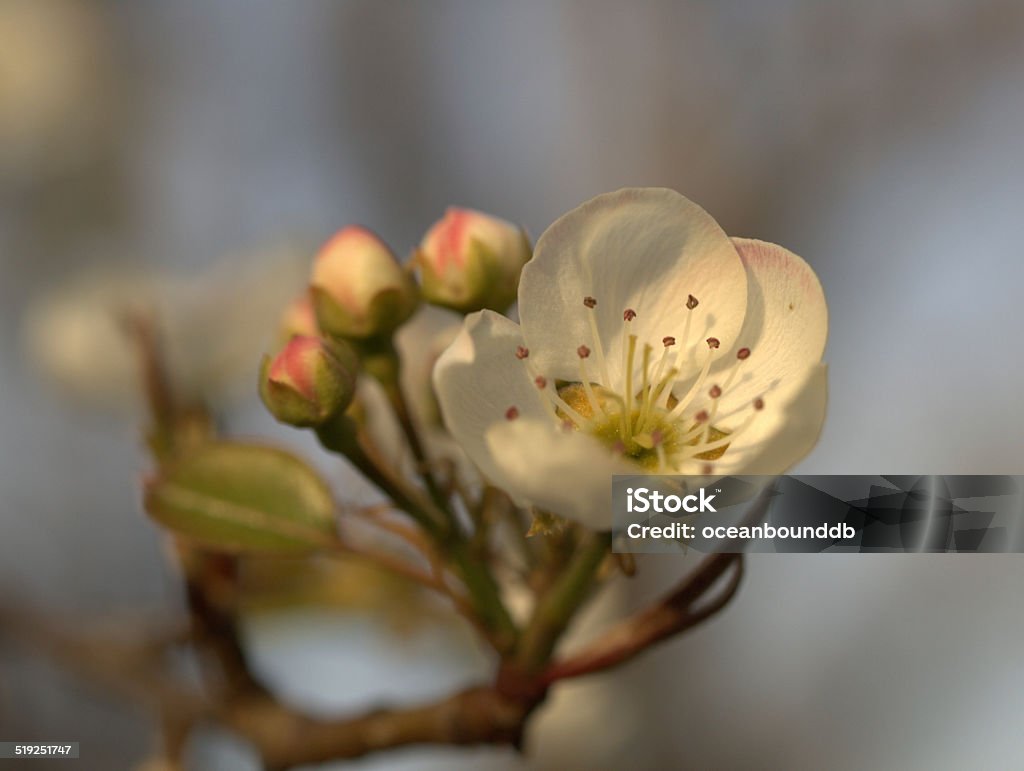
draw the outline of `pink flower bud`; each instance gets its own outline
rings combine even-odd
[[[523,266],[531,257],[531,246],[523,231],[507,221],[468,209],[449,208],[443,218],[432,226],[423,239],[415,258],[421,272],[423,295],[430,303],[469,313],[486,307],[500,312],[506,310],[516,298],[520,273]]]
[[[351,404],[354,395],[358,360],[351,348],[343,342],[308,336],[295,336],[290,339],[281,352],[274,357],[265,357],[261,368],[260,395],[267,408],[278,421],[296,426],[319,426]]]
[[[386,244],[369,230],[358,226],[349,226],[340,231],[326,243],[315,259],[311,283],[311,298],[320,329],[334,337],[362,339],[391,333],[411,316],[418,304],[418,289],[412,278],[402,267]]]
[[[292,337],[299,336],[315,337],[321,335],[316,319],[312,304],[308,293],[303,293],[287,306],[281,316],[279,324],[279,337],[282,345],[287,343]]]

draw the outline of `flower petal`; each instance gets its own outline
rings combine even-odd
[[[715,473],[742,474],[782,474],[806,455],[816,444],[824,421],[827,403],[827,365],[819,363],[787,379],[787,388],[778,390],[775,396],[766,400],[764,409],[750,428],[731,445],[719,461],[714,463]]]
[[[616,456],[597,440],[587,434],[562,430],[547,420],[519,420],[493,425],[487,433],[486,441],[497,470],[493,480],[507,491],[520,506],[534,505],[551,512],[572,519],[597,530],[609,530],[612,526],[611,493],[612,474],[637,473],[637,467]]]
[[[673,335],[682,346],[686,318],[692,315],[689,346],[713,334],[727,351],[740,331],[746,306],[746,274],[735,247],[715,221],[703,209],[674,191],[656,188],[632,188],[598,196],[555,221],[538,240],[532,260],[523,269],[519,292],[519,310],[525,343],[536,352],[536,364],[546,376],[578,380],[576,349],[583,343],[596,350],[584,297],[595,297],[598,330],[610,365],[610,387],[618,390],[622,385],[621,359],[624,309],[630,308],[638,314],[630,332],[637,334],[641,351],[645,342],[660,348],[662,338]],[[692,312],[686,305],[689,294],[700,300]]]
[[[785,381],[794,376],[800,377],[813,365],[821,361],[827,339],[828,315],[823,289],[815,273],[803,259],[782,247],[762,241],[733,238],[747,272],[748,307],[743,327],[732,350],[717,363],[712,371],[712,382],[722,382],[729,374],[723,371],[715,378],[715,371],[730,369],[737,364],[736,351],[745,347],[750,350],[749,358],[742,362],[736,381],[723,394],[719,409],[724,414],[785,387]]]
[[[486,431],[495,423],[507,423],[506,412],[514,406],[523,419],[537,418],[554,424],[543,405],[540,395],[529,374],[525,361],[517,359],[516,350],[522,343],[520,327],[505,317],[492,311],[486,310],[467,316],[458,336],[439,358],[433,372],[433,382],[443,418],[449,431],[485,476],[497,480],[497,471],[485,438]],[[530,448],[519,448],[525,454]]]

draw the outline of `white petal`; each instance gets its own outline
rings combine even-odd
[[[493,480],[507,491],[520,506],[534,505],[551,512],[577,521],[597,530],[609,530],[612,526],[611,497],[612,474],[637,473],[637,467],[617,457],[603,444],[589,435],[573,431],[563,431],[548,420],[518,420],[493,425],[487,432],[486,441],[497,470]]]
[[[622,313],[629,307],[638,314],[631,331],[638,335],[639,351],[648,342],[660,353],[662,338],[673,335],[681,345],[687,315],[692,315],[690,345],[714,335],[728,351],[741,327],[746,306],[746,274],[735,247],[715,221],[703,209],[677,193],[668,189],[637,188],[601,195],[558,219],[538,240],[532,260],[524,268],[519,290],[519,311],[526,344],[536,351],[536,363],[547,376],[578,380],[576,350],[582,343],[596,350],[583,300],[587,295],[596,298],[599,333],[609,360],[611,388],[621,387]],[[693,294],[700,302],[692,312],[686,309],[687,296]]]
[[[536,418],[554,423],[544,408],[541,397],[528,372],[527,362],[516,357],[516,348],[523,344],[519,325],[492,311],[486,310],[467,316],[460,332],[449,348],[439,358],[433,373],[434,385],[444,421],[449,431],[485,476],[496,480],[496,471],[485,437],[487,429],[494,424],[507,422],[506,411],[514,405],[523,419]]]
[[[765,407],[750,428],[731,445],[719,461],[714,462],[715,473],[744,474],[782,474],[811,451],[817,441],[824,421],[827,404],[827,368],[825,364],[815,364],[803,373],[798,373],[787,379],[788,388],[779,390],[774,397],[766,398]]]
[[[827,339],[828,315],[823,289],[815,273],[803,259],[780,246],[756,240],[733,239],[747,272],[748,308],[743,328],[733,348],[712,370],[711,382],[722,383],[729,373],[724,372],[737,364],[736,351],[744,347],[750,348],[751,354],[740,366],[737,378],[721,397],[720,411],[725,414],[751,402],[760,395],[770,399],[773,393],[786,388],[786,379],[803,376],[811,366],[821,361]]]

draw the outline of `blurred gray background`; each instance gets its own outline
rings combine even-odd
[[[1018,232],[1024,195],[1024,5],[1014,0],[623,2],[278,2],[274,0],[102,3],[67,0],[0,0],[0,591],[62,612],[107,613],[140,606],[155,614],[176,611],[180,599],[156,533],[139,511],[139,481],[147,466],[138,433],[138,405],[125,389],[125,360],[94,308],[105,292],[152,298],[180,328],[178,357],[185,376],[218,384],[214,396],[231,430],[309,446],[262,415],[252,386],[258,352],[270,341],[276,307],[300,287],[302,265],[318,242],[349,221],[369,224],[404,254],[449,204],[467,205],[524,224],[535,237],[558,215],[595,194],[628,185],[669,186],[698,201],[732,234],[776,241],[804,256],[820,275],[830,304],[830,412],[820,445],[799,469],[808,473],[1024,473],[1022,254]],[[359,768],[668,768],[910,768],[1015,767],[1022,762],[1024,557],[1016,556],[778,556],[754,559],[739,598],[720,618],[606,678],[568,687],[562,724],[543,714],[527,760],[499,751],[407,751],[362,762]],[[484,665],[436,630],[402,641],[355,614],[256,625],[252,639],[263,674],[299,703],[334,711],[388,696],[426,697],[479,673]],[[131,767],[153,742],[145,721],[34,658],[5,649],[0,664],[0,736],[82,741],[99,768]],[[639,603],[683,571],[682,560],[644,562],[629,602]],[[246,748],[212,736],[197,753],[202,768],[250,768]]]

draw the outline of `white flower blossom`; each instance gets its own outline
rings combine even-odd
[[[470,316],[433,371],[436,390],[447,428],[485,475],[522,505],[532,505],[604,530],[611,526],[610,476],[631,473],[706,474],[775,474],[784,471],[814,447],[824,418],[826,395],[825,367],[821,362],[827,334],[827,310],[821,284],[807,263],[784,248],[757,240],[730,239],[705,211],[673,190],[626,189],[595,198],[557,220],[538,240],[533,259],[524,268],[518,294],[520,324],[488,310]]]

